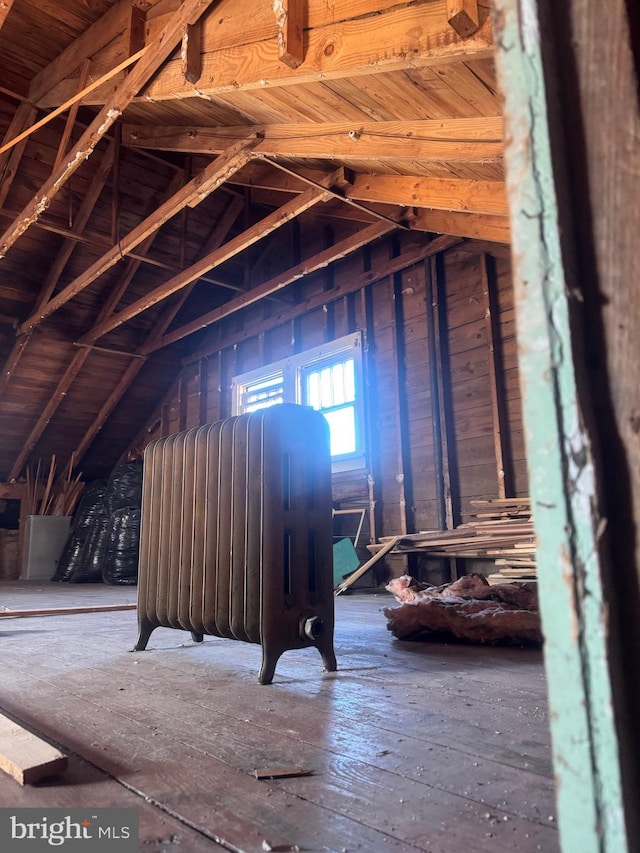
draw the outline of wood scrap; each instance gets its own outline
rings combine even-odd
[[[397,537],[395,551],[424,553],[434,557],[491,560],[496,563],[497,572],[490,576],[493,582],[501,582],[522,577],[522,569],[528,569],[526,576],[535,581],[535,560],[537,540],[531,516],[530,499],[526,498],[471,500],[470,504],[477,511],[473,519],[451,530],[433,530]],[[382,539],[386,543],[367,546],[374,555],[388,544]]]
[[[0,769],[9,774],[21,785],[32,784],[44,778],[59,774],[66,769],[68,761],[67,756],[51,745],[4,715],[0,715]]]
[[[268,768],[255,769],[253,771],[255,778],[260,780],[265,779],[284,778],[306,776],[311,775],[314,771],[298,767],[266,767]]]
[[[482,574],[472,574],[442,586],[421,588],[407,575],[392,580],[386,587],[400,601],[402,606],[382,609],[388,621],[387,628],[399,639],[407,640],[442,639],[459,639],[488,644],[540,644],[542,640],[541,626],[536,591],[532,585],[515,583],[490,585]]]
[[[396,545],[400,537],[396,536],[387,541],[377,552],[373,557],[361,566],[338,586],[335,590],[336,596],[343,592],[368,570]]]
[[[47,515],[72,516],[85,485],[81,480],[82,474],[78,473],[75,477],[72,476],[75,463],[75,457],[72,453],[62,474],[56,477],[56,471],[57,463],[55,454],[51,457],[46,481],[41,482],[41,459],[34,470],[32,466],[26,467],[26,494],[25,515]]]
[[[55,608],[15,610],[0,610],[0,618],[23,618],[45,616],[53,616],[114,611],[133,610],[137,608],[137,604],[121,604],[117,605],[106,605],[86,606]]]

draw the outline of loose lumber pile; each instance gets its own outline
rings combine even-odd
[[[473,520],[452,530],[442,531],[427,531],[398,537],[393,550],[397,552],[404,551],[427,553],[431,556],[494,560],[498,571],[488,577],[489,583],[501,583],[507,580],[535,580],[535,556],[536,540],[531,515],[529,498],[474,500],[470,502],[475,511]],[[382,545],[368,546],[375,554],[386,542],[381,539]]]
[[[494,556],[497,572],[486,577],[490,584],[502,583],[508,580],[536,580],[536,541],[531,518],[530,498],[517,499],[471,500],[471,504],[475,509],[475,520],[471,523],[481,535],[490,535],[508,532],[514,535],[516,541],[502,544],[490,556]],[[526,534],[521,538],[518,534],[519,529]]]
[[[45,479],[41,470],[41,461],[39,461],[35,470],[29,465],[26,470],[26,480],[25,515],[55,515],[60,516],[73,515],[75,507],[84,487],[80,472],[73,478],[74,458],[73,452],[62,474],[56,477],[56,456],[52,454],[48,474]]]
[[[416,583],[408,574],[393,580],[386,587],[400,603],[399,607],[384,608],[383,612],[388,621],[387,628],[400,640],[455,639],[485,644],[541,644],[542,638],[536,591],[533,584],[514,583],[490,585],[482,574],[473,574],[441,586],[426,587]]]

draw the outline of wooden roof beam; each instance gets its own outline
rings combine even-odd
[[[491,216],[482,214],[422,209],[415,209],[412,217],[408,219],[407,224],[409,229],[502,243],[510,244],[510,228],[508,216]]]
[[[220,0],[215,13],[202,17],[202,47],[200,77],[196,83],[190,83],[183,74],[183,62],[179,55],[172,57],[150,84],[137,96],[137,100],[172,100],[181,98],[214,96],[234,91],[260,89],[403,70],[468,59],[484,59],[494,55],[491,23],[486,9],[481,9],[480,27],[470,38],[462,39],[448,23],[445,0],[400,3],[395,0],[334,0],[330,5],[323,0],[307,0],[304,21],[304,56],[296,68],[282,62],[282,32],[277,26],[271,2],[258,4],[249,19],[244,7],[235,0]],[[73,91],[73,81],[65,80],[38,103],[51,107],[63,102]],[[85,103],[103,104],[110,94],[106,87],[95,91]],[[148,21],[150,34],[164,18]]]
[[[246,21],[244,31],[236,32],[236,41],[224,47],[218,47],[232,32],[231,14],[224,16],[232,0],[223,1],[217,13],[203,20],[203,49],[201,77],[196,85],[189,84],[182,75],[180,59],[171,60],[142,93],[142,99],[169,100],[186,97],[205,97],[235,90],[247,90],[366,75],[429,65],[450,60],[487,58],[494,53],[490,19],[485,13],[481,28],[467,39],[461,38],[448,23],[445,1],[402,5],[378,0],[370,5],[369,13],[363,15],[359,4],[341,3],[339,13],[334,6],[338,4],[309,0],[304,42],[304,59],[293,69],[282,61],[280,32],[273,25],[260,29],[248,28],[253,37],[248,41]]]
[[[49,206],[52,199],[84,160],[90,156],[99,141],[118,118],[134,97],[162,65],[180,40],[184,26],[189,23],[194,23],[211,4],[212,0],[183,0],[182,4],[136,64],[110,97],[68,155],[0,238],[0,258],[5,256],[11,246]]]
[[[279,291],[291,283],[353,253],[361,247],[374,241],[394,230],[394,224],[387,222],[378,222],[365,228],[312,257],[237,296],[211,311],[163,336],[153,348],[159,349],[211,325]],[[142,352],[149,352],[148,347]]]
[[[382,161],[398,159],[477,162],[501,161],[503,149],[502,117],[454,118],[405,122],[395,121],[377,121],[278,124],[254,127],[163,127],[123,125],[122,144],[137,148],[207,154],[216,154],[238,139],[245,138],[252,129],[265,137],[255,146],[255,154],[267,157],[349,159]]]
[[[135,302],[104,323],[98,325],[79,341],[83,343],[92,342],[161,301],[187,286],[205,273],[235,256],[286,223],[327,198],[328,194],[326,190],[312,188],[293,199],[243,232]],[[328,177],[327,184],[332,181]]]
[[[254,143],[253,137],[231,145],[228,150],[172,196],[130,232],[124,236],[86,270],[46,304],[24,322],[20,328],[20,334],[30,331],[75,296],[84,290],[100,276],[114,265],[125,255],[130,253],[144,240],[186,206],[195,207],[249,159],[249,149]]]
[[[503,216],[508,214],[505,184],[501,181],[492,181],[445,178],[354,175],[351,186],[345,190],[346,197],[363,201],[432,209]]]

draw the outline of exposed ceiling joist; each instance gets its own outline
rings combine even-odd
[[[146,52],[120,84],[63,162],[53,173],[0,238],[0,258],[4,257],[9,249],[50,204],[52,199],[84,160],[89,157],[98,143],[137,93],[160,67],[178,43],[185,25],[196,21],[211,4],[211,0],[184,0],[178,11],[171,16],[170,20]]]
[[[503,140],[502,117],[480,117],[413,121],[409,131],[406,122],[382,121],[277,124],[254,127],[177,127],[123,126],[123,144],[138,148],[208,154],[216,154],[228,147],[230,142],[246,137],[251,130],[258,131],[264,138],[256,145],[255,152],[266,157],[355,159],[359,161],[436,160],[474,162],[501,161]]]

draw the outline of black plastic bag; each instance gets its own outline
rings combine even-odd
[[[69,582],[76,571],[79,569],[83,547],[85,542],[85,535],[80,536],[76,535],[72,532],[57,563],[55,572],[52,578],[52,582]]]
[[[102,568],[105,560],[110,527],[110,520],[108,516],[100,513],[94,520],[81,552],[78,567],[69,580],[73,583],[91,583],[102,582]]]
[[[139,508],[121,508],[112,513],[110,517],[110,526],[105,559],[102,568],[102,577],[105,583],[120,585],[132,585],[137,584],[140,528],[141,513]]]
[[[120,509],[131,507],[137,508],[141,507],[143,466],[141,461],[131,461],[117,466],[110,475],[106,488],[105,501],[107,514],[111,515]]]

